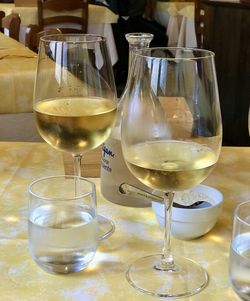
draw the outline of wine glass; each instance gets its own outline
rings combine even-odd
[[[116,101],[116,91],[112,67],[106,44],[105,38],[101,36],[84,34],[59,34],[46,36],[41,38],[39,48],[37,69],[34,92],[34,107],[37,129],[42,138],[50,145],[58,150],[71,153],[74,160],[74,172],[76,176],[81,176],[81,163],[82,155],[87,152],[98,147],[108,138],[115,120],[117,102]],[[98,214],[100,239],[107,237],[114,231],[114,226],[113,222]]]
[[[132,174],[148,187],[161,192],[164,196],[165,221],[164,244],[161,254],[147,256],[137,260],[129,266],[126,276],[130,284],[141,291],[154,296],[174,298],[190,296],[199,292],[207,285],[208,279],[207,273],[198,263],[183,257],[175,256],[171,250],[170,238],[171,212],[175,192],[188,189],[202,182],[210,173],[218,160],[222,138],[222,127],[216,75],[214,63],[214,55],[211,51],[183,48],[150,48],[137,51],[135,56],[128,87],[128,96],[123,110],[121,135],[122,139],[122,149],[125,160]]]

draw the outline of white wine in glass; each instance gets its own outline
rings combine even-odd
[[[58,150],[71,153],[74,160],[74,171],[77,176],[81,176],[81,159],[83,154],[101,145],[109,136],[115,120],[117,103],[116,98],[116,90],[111,62],[108,53],[105,38],[97,35],[77,34],[67,34],[63,35],[52,35],[41,38],[39,49],[37,70],[34,93],[34,109],[36,120],[37,129],[42,138],[50,145]],[[111,234],[114,230],[114,223],[99,214],[98,218],[100,229],[100,239],[104,238]]]
[[[169,298],[177,298],[190,296],[196,294],[206,287],[208,280],[207,272],[197,263],[189,259],[174,254],[171,249],[171,242],[170,238],[172,206],[175,192],[191,188],[206,179],[216,164],[220,153],[222,138],[222,128],[220,107],[214,61],[214,55],[211,51],[185,48],[150,48],[137,51],[135,55],[134,63],[127,90],[128,96],[123,108],[122,123],[122,150],[127,165],[131,172],[137,179],[150,188],[162,192],[164,196],[164,207],[165,219],[164,242],[161,254],[151,255],[139,259],[130,265],[126,275],[130,284],[139,290],[150,295]]]
[[[98,147],[102,142],[106,140],[111,130],[116,111],[114,104],[109,99],[101,98],[75,97],[67,98],[58,98],[46,100],[37,103],[35,107],[37,126],[41,135],[47,143],[56,148],[74,154],[80,154]]]

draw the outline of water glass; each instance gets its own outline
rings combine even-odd
[[[234,215],[234,220],[232,238],[231,246],[230,250],[229,273],[230,280],[233,288],[238,295],[244,300],[250,300],[250,201],[248,201],[238,205],[235,210]]]
[[[49,272],[54,273],[65,273],[76,272],[86,268],[88,264],[92,261],[96,252],[98,241],[98,227],[96,209],[96,197],[95,184],[81,177],[69,176],[51,176],[37,179],[29,185],[29,216],[28,227],[29,247],[32,257],[40,267]]]

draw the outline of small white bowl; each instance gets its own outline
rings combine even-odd
[[[189,209],[183,208],[178,208],[173,206],[172,215],[172,222],[171,231],[172,235],[179,239],[190,240],[201,236],[205,234],[211,230],[215,225],[219,216],[221,209],[223,200],[223,196],[221,192],[214,188],[204,185],[198,185],[187,191],[190,193],[189,198],[193,195],[196,199],[198,193],[199,197],[204,196],[204,199],[199,199],[206,201],[202,204]],[[158,202],[152,201],[152,207],[158,221],[162,229],[163,228],[164,222],[164,205]]]

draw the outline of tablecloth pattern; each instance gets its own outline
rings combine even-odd
[[[61,155],[44,143],[13,143],[1,142],[0,147],[0,260],[0,284],[1,300],[8,301],[33,301],[37,300],[50,301],[118,301],[156,300],[137,291],[129,285],[125,278],[125,271],[131,261],[142,256],[159,252],[162,244],[162,234],[159,229],[156,219],[151,208],[131,208],[119,206],[104,200],[99,191],[99,179],[94,179],[97,186],[97,193],[98,211],[103,215],[112,219],[116,225],[116,231],[111,237],[101,242],[95,258],[86,270],[71,275],[57,275],[49,274],[36,265],[31,258],[28,250],[27,233],[27,185],[37,177],[63,173],[63,167]],[[241,301],[231,289],[228,277],[228,254],[232,228],[233,210],[238,203],[250,199],[249,183],[250,148],[223,148],[219,163],[205,183],[217,188],[224,194],[224,203],[221,215],[215,227],[206,235],[196,240],[184,241],[173,238],[172,242],[174,253],[183,255],[195,260],[208,270],[210,279],[208,287],[198,295],[182,300],[186,301]]]

